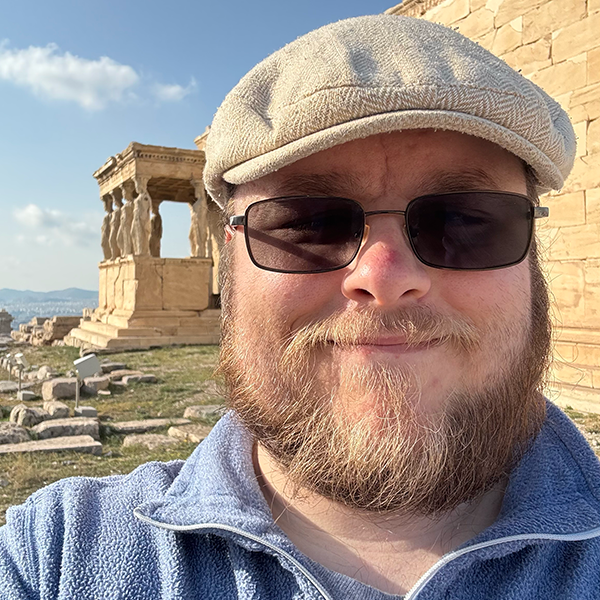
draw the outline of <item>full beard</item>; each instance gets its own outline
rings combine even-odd
[[[354,509],[381,513],[396,512],[434,517],[482,495],[510,472],[539,431],[545,415],[545,404],[539,391],[547,368],[550,349],[548,293],[535,256],[531,257],[532,304],[527,333],[510,326],[493,333],[497,348],[515,347],[503,357],[504,361],[479,389],[460,388],[449,393],[438,412],[431,413],[421,407],[421,381],[413,369],[387,362],[363,364],[336,363],[336,355],[358,340],[376,339],[378,335],[402,335],[409,345],[419,345],[432,340],[462,357],[467,366],[489,332],[478,332],[469,321],[439,315],[422,308],[386,313],[370,310],[336,314],[285,336],[276,334],[267,324],[258,335],[239,326],[242,319],[233,300],[225,301],[220,371],[226,382],[230,404],[259,443],[272,455],[290,481],[292,495],[310,491]]]

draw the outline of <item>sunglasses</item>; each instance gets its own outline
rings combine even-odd
[[[548,208],[535,206],[527,196],[513,193],[490,191],[466,191],[421,196],[412,200],[404,210],[390,210],[364,211],[359,203],[351,199],[331,197],[298,196],[267,199],[250,204],[243,214],[229,218],[230,228],[243,226],[247,250],[252,261],[259,268],[274,272],[303,274],[329,272],[347,267],[357,255],[368,234],[367,218],[379,215],[404,215],[405,231],[412,250],[420,262],[433,268],[459,270],[485,270],[502,268],[518,264],[526,257],[532,241],[535,219],[549,216]]]

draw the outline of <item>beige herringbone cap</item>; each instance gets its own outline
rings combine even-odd
[[[344,20],[313,31],[282,48],[254,67],[227,96],[216,113],[206,144],[205,185],[216,202],[223,206],[229,196],[226,182],[236,185],[252,181],[312,154],[348,141],[390,131],[426,128],[451,130],[483,138],[499,145],[521,158],[533,168],[542,189],[560,189],[573,164],[576,144],[573,129],[565,110],[542,90],[483,48],[451,29],[420,19],[389,15],[375,15]]]

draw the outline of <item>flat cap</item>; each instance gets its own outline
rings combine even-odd
[[[541,190],[559,189],[572,168],[576,145],[574,132],[566,112],[548,94],[482,47],[453,30],[422,19],[391,15],[374,15],[343,20],[310,32],[269,56],[250,71],[227,96],[215,115],[206,144],[205,185],[213,199],[222,207],[228,199],[228,183],[236,185],[252,181],[312,154],[355,139],[390,131],[427,128],[457,131],[494,142],[521,158],[533,168]]]

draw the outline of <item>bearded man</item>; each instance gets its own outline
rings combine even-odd
[[[279,598],[364,599],[597,598],[600,581],[600,469],[596,457],[569,420],[541,396],[550,356],[549,300],[535,241],[534,221],[549,214],[538,202],[538,190],[560,188],[572,165],[575,149],[573,129],[560,105],[501,61],[452,30],[417,19],[382,15],[346,20],[307,34],[263,61],[236,86],[218,110],[207,142],[205,186],[225,211],[225,245],[222,255],[223,342],[220,367],[232,408],[186,463],[144,465],[127,477],[59,482],[10,512],[0,548],[0,570],[6,598]]]

